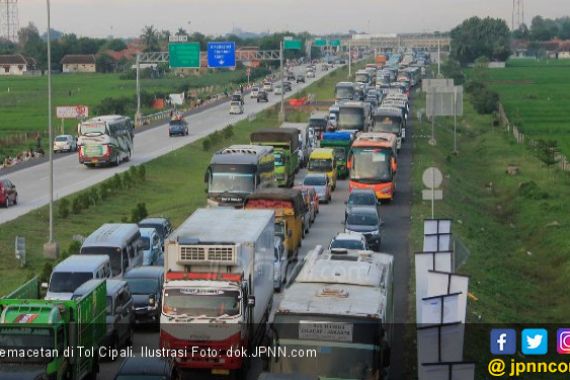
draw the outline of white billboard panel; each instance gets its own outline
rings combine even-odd
[[[418,368],[419,380],[435,380],[438,378],[428,377],[425,373],[425,366],[422,364],[448,362],[463,362],[464,329],[465,325],[460,323],[450,324],[426,327],[421,327],[417,329],[418,361]]]
[[[459,321],[458,311],[459,313],[458,305],[459,293],[449,294],[428,297],[424,297],[422,300],[421,315],[421,319],[417,321],[418,325],[431,324],[440,324],[453,323]]]
[[[467,305],[467,298],[469,282],[469,277],[446,272],[429,271],[427,277],[427,292],[426,296],[429,297],[446,294],[460,293],[458,300],[458,320],[465,324]]]
[[[415,269],[416,291],[416,321],[420,321],[421,303],[422,298],[427,297],[427,290],[428,286],[427,281],[427,275],[430,270],[435,270],[445,272],[451,272],[452,264],[452,252],[423,252],[415,254]]]
[[[473,380],[475,377],[475,363],[459,362],[461,363],[447,363],[425,364],[422,366],[425,379],[436,380]]]

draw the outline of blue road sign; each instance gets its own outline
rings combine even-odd
[[[221,68],[236,67],[235,42],[208,42],[208,67],[213,68]]]

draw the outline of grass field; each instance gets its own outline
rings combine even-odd
[[[498,92],[511,122],[518,126],[527,137],[533,139],[554,139],[558,141],[562,152],[570,157],[570,60],[550,60],[546,61],[524,60],[511,60],[507,69],[495,69],[486,71],[486,78],[491,88]]]
[[[205,205],[206,196],[203,175],[213,153],[216,149],[235,143],[248,143],[250,131],[260,128],[278,126],[277,106],[260,114],[252,123],[246,120],[235,125],[233,136],[220,142],[205,152],[202,148],[201,140],[152,161],[146,164],[147,182],[137,185],[136,189],[120,191],[106,201],[92,207],[78,215],[72,215],[65,219],[60,218],[57,213],[59,202],[55,205],[55,235],[63,250],[67,249],[75,234],[86,236],[105,222],[119,222],[126,217],[130,217],[131,210],[140,202],[144,202],[150,215],[160,215],[170,217],[175,226],[179,224],[193,212],[195,208]],[[46,206],[3,225],[0,229],[0,275],[0,296],[21,284],[25,279],[39,273],[47,261],[42,256],[42,244],[47,241],[48,211]],[[13,254],[14,236],[23,236],[27,238],[28,265],[25,269],[19,270]],[[328,97],[332,97],[337,76],[333,75],[320,79],[329,92]],[[307,115],[294,113],[290,114],[292,121],[307,120]],[[321,87],[318,82],[310,86],[308,91],[312,92],[314,88]],[[346,76],[346,69],[339,69],[340,75]],[[66,197],[71,201],[75,196]]]
[[[3,140],[13,135],[18,134],[42,132],[47,135],[47,77],[12,77],[2,76],[0,80],[0,101],[2,112],[0,119],[0,136]],[[120,74],[64,74],[52,76],[53,106],[53,122],[55,134],[59,134],[61,122],[55,118],[55,107],[59,106],[80,104],[89,106],[92,115],[93,109],[106,97],[134,97],[136,89],[136,80],[123,80],[119,78]],[[209,73],[199,76],[184,78],[177,78],[173,77],[157,79],[141,79],[141,90],[151,93],[156,92],[175,92],[178,87],[187,83],[193,88],[198,88],[208,86],[217,86],[218,91],[231,86],[230,82],[240,78],[245,74],[243,70]],[[33,139],[24,143],[0,144],[0,156],[18,153],[32,143]],[[66,132],[73,133],[76,127],[76,122],[72,120],[66,120]],[[144,113],[155,112],[145,106]],[[47,139],[44,137],[44,149],[47,149]]]
[[[465,115],[460,121],[458,146],[459,156],[451,155],[453,140],[451,119],[439,118],[436,134],[438,145],[432,148],[425,137],[414,138],[414,189],[412,245],[415,251],[421,251],[423,227],[422,220],[431,216],[430,203],[421,201],[422,180],[421,176],[425,168],[434,165],[440,168],[444,175],[444,200],[436,203],[436,218],[450,218],[454,220],[453,232],[470,251],[466,264],[460,268],[459,272],[470,276],[470,291],[477,300],[470,299],[467,312],[466,359],[478,362],[479,380],[488,378],[484,367],[489,358],[488,328],[501,323],[514,324],[534,323],[545,326],[550,323],[564,324],[570,311],[567,295],[570,290],[570,246],[567,231],[570,226],[570,209],[566,200],[570,183],[570,178],[557,172],[547,172],[539,161],[522,145],[518,145],[499,127],[492,128],[492,117],[475,114],[471,104],[465,101]],[[415,136],[429,135],[431,124],[424,122],[423,128],[415,127]],[[506,168],[510,163],[519,166],[521,174],[514,176],[506,175]],[[422,101],[417,101],[415,107],[423,107]]]

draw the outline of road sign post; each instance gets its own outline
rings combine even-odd
[[[431,216],[434,220],[435,208],[435,200],[439,200],[443,199],[443,195],[442,190],[439,189],[443,181],[443,176],[441,172],[438,168],[434,167],[430,167],[424,171],[422,176],[423,184],[429,189],[422,192],[422,196],[423,200],[431,200]]]
[[[208,68],[232,68],[236,66],[235,42],[229,42],[208,42],[208,48],[207,52],[208,62]]]

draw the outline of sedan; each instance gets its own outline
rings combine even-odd
[[[296,77],[296,83],[305,83],[305,76],[302,74],[298,74]]]
[[[257,102],[268,102],[268,94],[266,91],[262,90],[260,90],[257,95]]]
[[[69,135],[60,135],[55,138],[53,145],[53,153],[62,152],[72,152],[77,151],[77,140],[75,136]]]
[[[314,174],[310,174],[305,177],[303,181],[303,185],[309,187],[313,187],[318,196],[319,202],[328,203],[331,201],[332,193],[330,182],[327,175],[323,173],[316,173]]]
[[[353,233],[338,233],[331,241],[329,245],[329,250],[337,249],[358,250],[368,250],[368,245],[365,237],[361,234],[352,232]]]
[[[363,234],[365,237],[369,246],[372,250],[379,251],[381,244],[381,221],[376,208],[365,206],[359,206],[357,207],[353,207],[347,216],[345,224],[345,232],[357,232]]]
[[[169,136],[171,137],[176,135],[179,136],[186,136],[189,134],[188,125],[186,121],[182,118],[180,117],[181,118],[176,118],[170,121],[169,126]]]
[[[18,201],[18,194],[15,185],[8,179],[0,179],[0,204],[6,208],[12,205],[16,205]]]

